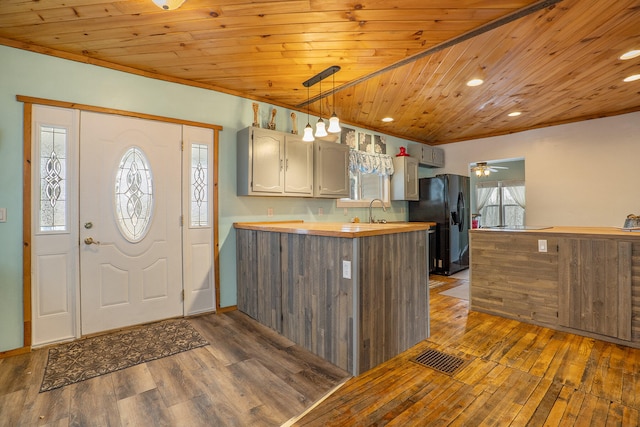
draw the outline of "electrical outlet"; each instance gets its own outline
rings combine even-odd
[[[6,208],[0,208],[0,222],[5,222],[7,221],[7,217]]]
[[[268,217],[272,217],[273,215],[273,208],[268,208],[267,211],[267,215]]]
[[[344,259],[342,263],[343,265],[343,278],[347,279],[351,279],[351,261],[345,260]]]
[[[538,240],[538,251],[541,252],[547,252],[547,240]]]
[[[346,216],[348,215],[348,208],[344,208],[343,211],[343,215]]]
[[[319,209],[318,207],[318,215],[322,216],[324,214],[324,210],[321,206]]]

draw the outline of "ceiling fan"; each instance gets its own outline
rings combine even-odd
[[[477,177],[489,176],[491,172],[497,172],[501,169],[508,169],[508,167],[498,166],[492,166],[485,162],[476,162],[476,166],[471,167],[471,171],[475,173]]]

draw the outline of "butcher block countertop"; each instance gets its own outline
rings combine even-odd
[[[234,223],[234,227],[240,229],[296,234],[303,234],[334,237],[353,238],[426,230],[437,224],[433,222],[393,222],[384,224],[354,223],[313,222],[295,221],[284,221],[282,222],[242,222]]]
[[[507,227],[503,228],[483,228],[470,230],[473,232],[509,232],[563,234],[570,235],[586,235],[609,236],[620,236],[632,238],[640,238],[640,230],[629,231],[616,227],[577,227],[568,226],[546,227],[533,227],[515,228],[511,228]]]

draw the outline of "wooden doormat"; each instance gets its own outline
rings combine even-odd
[[[136,365],[207,345],[209,343],[184,319],[173,319],[134,328],[124,331],[97,336],[49,348],[48,359],[40,392],[48,391]]]

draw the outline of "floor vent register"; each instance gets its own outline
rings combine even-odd
[[[416,363],[423,365],[448,375],[453,375],[470,361],[459,357],[444,353],[440,351],[432,349],[428,349],[415,358],[410,360]]]

